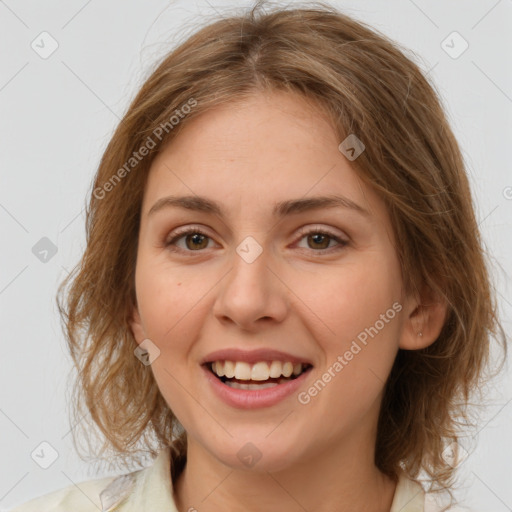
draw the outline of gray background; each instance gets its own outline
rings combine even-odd
[[[71,367],[55,304],[57,285],[77,261],[85,244],[84,219],[85,198],[102,153],[128,103],[147,76],[149,66],[213,15],[249,2],[166,2],[159,0],[140,2],[85,0],[43,2],[0,0],[0,93],[0,224],[1,228],[0,275],[1,368],[0,375],[0,508],[6,509],[40,494],[98,476],[74,453],[67,410],[68,376]],[[512,177],[509,152],[512,116],[512,76],[510,63],[512,0],[487,0],[456,2],[416,0],[370,1],[331,1],[345,12],[375,27],[416,53],[420,67],[432,77],[440,93],[467,162],[483,236],[493,260],[504,328],[510,333],[512,302],[509,283],[512,267]],[[471,509],[489,512],[512,511],[512,481],[510,461],[512,457],[512,380],[508,374],[496,382],[476,439],[469,439],[466,446],[477,446],[461,466],[458,497]],[[48,469],[41,468],[30,456],[37,447],[46,458],[52,450],[38,448],[41,442],[49,442],[60,455]],[[45,60],[30,46],[34,40],[39,52],[51,50],[51,39],[39,35],[46,30],[58,44],[57,50]],[[459,56],[462,40],[450,35],[456,30],[470,46]],[[55,245],[57,254],[40,252]]]

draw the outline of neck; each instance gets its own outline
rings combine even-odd
[[[275,472],[233,469],[223,464],[197,444],[189,441],[186,466],[174,485],[175,501],[180,512],[197,510],[203,512],[217,511],[232,512],[240,510],[251,512],[264,510],[268,512],[302,512],[306,511],[325,512],[329,511],[346,512],[357,510],[363,512],[389,512],[397,485],[375,467],[373,460],[374,451],[372,443],[361,433],[334,448],[331,444],[326,450],[316,452],[314,456],[305,456],[286,469]]]

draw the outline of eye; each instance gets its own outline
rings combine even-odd
[[[171,248],[169,250],[191,252],[207,248],[209,242],[207,241],[212,239],[204,232],[200,229],[192,227],[177,232],[173,238],[165,242],[165,246]],[[184,239],[185,247],[183,247],[177,244],[180,239]]]
[[[311,229],[301,230],[301,240],[305,238],[308,245],[307,249],[315,249],[315,252],[325,251],[333,248],[329,246],[333,240],[339,246],[338,249],[348,245],[348,241],[343,239],[337,235],[327,230],[317,228]]]
[[[165,246],[171,250],[177,252],[197,252],[208,248],[208,244],[211,239],[208,234],[196,227],[189,227],[174,233],[173,237],[165,242]],[[305,229],[300,230],[300,240],[306,238],[308,245],[307,249],[311,249],[315,252],[320,252],[332,249],[331,242],[334,241],[341,248],[348,245],[348,241],[329,231],[324,229],[314,229],[310,228],[309,230]],[[183,238],[184,246],[179,244]]]

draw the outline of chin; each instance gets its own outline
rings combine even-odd
[[[293,442],[288,439],[276,439],[271,441],[264,438],[268,433],[261,436],[245,437],[243,441],[234,440],[225,446],[223,450],[219,450],[219,446],[214,446],[209,450],[216,459],[226,466],[234,470],[241,471],[246,471],[256,473],[272,473],[281,471],[298,464],[298,459],[297,446],[302,445],[299,440]]]

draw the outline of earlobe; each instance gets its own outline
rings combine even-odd
[[[133,334],[136,341],[140,344],[143,340],[147,338],[142,322],[138,309],[135,305],[132,310],[132,315],[129,323]]]
[[[447,315],[447,304],[444,298],[435,295],[431,292],[424,291],[420,296],[416,295],[408,298],[406,306],[404,309],[407,316],[404,320],[402,331],[400,336],[399,347],[405,350],[416,350],[428,347],[436,341],[440,334],[445,322]]]

